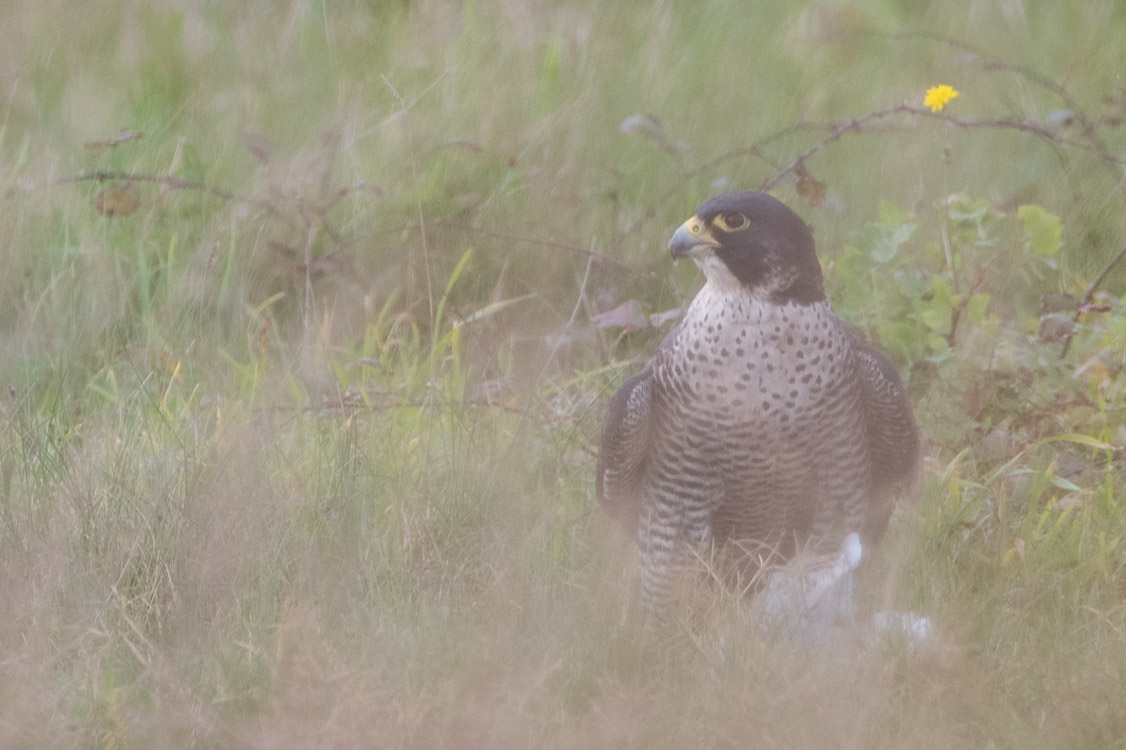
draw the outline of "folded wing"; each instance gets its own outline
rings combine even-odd
[[[921,481],[921,461],[920,442],[908,394],[893,362],[879,348],[857,341],[858,359],[867,431],[871,482],[868,507],[863,530],[865,544],[877,543],[885,532],[897,498],[917,492]]]
[[[636,533],[644,501],[643,480],[648,461],[651,427],[651,399],[652,367],[648,366],[639,374],[626,380],[610,398],[604,425],[597,469],[596,486],[598,499],[603,508],[632,534]]]

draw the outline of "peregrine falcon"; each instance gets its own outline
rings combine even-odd
[[[636,538],[640,552],[642,600],[649,612],[663,612],[670,603],[675,575],[696,556],[726,561],[725,575],[749,592],[766,588],[761,571],[790,569],[799,553],[830,562],[828,569],[851,574],[862,550],[883,537],[895,502],[917,482],[920,457],[919,437],[905,389],[892,361],[836,316],[826,299],[811,230],[799,216],[775,198],[760,192],[733,192],[706,201],[675,232],[668,246],[674,259],[691,258],[704,272],[706,282],[644,370],[625,381],[609,400],[595,482],[600,504]],[[798,582],[807,604],[820,579],[815,574]]]

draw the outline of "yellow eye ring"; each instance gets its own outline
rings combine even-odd
[[[714,225],[719,229],[725,232],[735,232],[745,230],[750,226],[750,222],[744,214],[737,212],[725,212],[716,215],[713,221]]]

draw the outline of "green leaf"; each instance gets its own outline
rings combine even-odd
[[[927,336],[927,343],[928,347],[931,352],[933,357],[940,357],[946,354],[949,350],[949,345],[946,339],[942,336],[933,333]]]
[[[449,295],[469,260],[473,251],[473,247],[469,247],[463,252],[450,275],[445,288],[445,294]]]
[[[877,263],[886,263],[895,257],[901,245],[907,241],[917,226],[916,224],[904,224],[897,226],[887,226],[882,224],[868,223],[858,235],[856,245],[867,250],[870,258]]]
[[[978,200],[962,199],[949,206],[948,213],[949,218],[955,221],[962,222],[975,222],[984,218],[988,212],[989,205],[987,201],[983,200]]]
[[[910,238],[917,226],[915,223],[905,223],[895,228],[892,238],[897,247],[905,243]]]
[[[469,246],[462,254],[450,275],[445,288],[445,292],[438,304],[433,323],[433,330],[435,334],[440,330],[445,308],[451,292],[461,274],[468,263],[472,254],[473,248]]]
[[[921,321],[932,331],[943,331],[949,329],[950,316],[949,310],[944,308],[935,306],[936,307],[929,307],[921,311],[920,316]]]
[[[898,226],[907,224],[910,218],[909,214],[901,209],[892,202],[885,200],[880,200],[878,206],[878,214],[880,223],[886,226]]]
[[[1080,487],[1066,478],[1053,474],[1049,481],[1053,485],[1061,489],[1073,492],[1078,492],[1082,491]]]
[[[885,348],[907,360],[914,360],[924,356],[923,343],[920,339],[916,326],[905,320],[900,319],[895,321],[888,321],[878,325],[877,330],[879,340]]]
[[[968,317],[973,325],[978,326],[983,325],[986,310],[991,296],[987,293],[977,293],[972,296],[968,302],[966,308]]]
[[[1062,224],[1058,217],[1046,211],[1042,207],[1031,204],[1018,207],[1018,216],[1024,222],[1025,236],[1025,249],[1030,250],[1037,255],[1047,257],[1055,254],[1061,246]]]
[[[1069,442],[1093,448],[1097,450],[1110,451],[1114,450],[1114,447],[1108,443],[1097,439],[1091,436],[1080,433],[1068,433],[1040,439],[1036,445],[1040,445],[1055,442]]]
[[[934,293],[933,294],[933,302],[937,305],[947,308],[953,307],[953,296],[949,284],[941,277],[935,276],[932,281]]]

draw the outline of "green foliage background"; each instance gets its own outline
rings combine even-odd
[[[1113,3],[830,1],[817,3],[464,1],[246,2],[15,1],[0,6],[0,393],[0,747],[614,746],[1105,747],[1126,745],[1126,522],[1123,515],[1123,271],[1105,276],[1062,356],[1077,301],[1123,245],[1126,7]],[[941,82],[958,88],[951,116],[1038,124],[1056,135],[905,116],[843,135],[804,163],[829,196],[811,207],[787,176],[774,192],[813,224],[835,309],[891,351],[909,381],[929,453],[925,496],[900,509],[866,594],[874,607],[919,611],[932,619],[936,636],[920,650],[886,642],[804,654],[760,635],[734,602],[720,601],[675,644],[638,642],[631,545],[594,506],[593,463],[604,397],[654,350],[665,328],[598,329],[591,317],[634,299],[648,312],[680,307],[700,283],[694,268],[673,266],[664,249],[669,233],[701,200],[725,189],[756,188],[826,134],[798,130],[751,155],[738,150],[793,124],[840,122],[910,102]],[[101,214],[112,184],[140,206],[127,216]],[[629,135],[618,126],[635,114],[659,117],[646,133]],[[97,171],[150,175],[147,182],[89,179]]]

